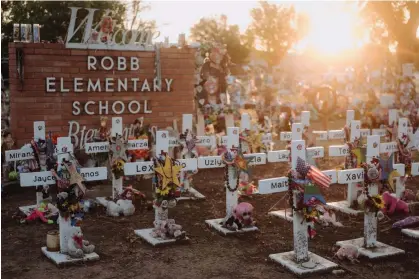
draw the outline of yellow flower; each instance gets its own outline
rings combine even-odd
[[[163,188],[165,189],[157,188],[156,189],[156,193],[157,193],[164,196],[169,194],[170,188],[168,187]]]
[[[383,199],[381,195],[375,195],[371,197],[373,203],[376,208],[381,209],[385,207],[385,204]]]

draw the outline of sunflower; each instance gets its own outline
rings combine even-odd
[[[371,197],[371,200],[374,206],[378,209],[382,209],[386,206],[385,205],[384,201],[381,195],[375,195]]]
[[[169,194],[170,190],[170,187],[165,187],[164,189],[158,188],[156,188],[156,193],[162,195],[160,196],[165,196]]]
[[[314,208],[309,211],[307,207],[304,207],[303,210],[304,216],[306,220],[315,219],[313,218],[318,218],[320,214],[319,213],[317,209],[314,209]]]
[[[123,170],[124,168],[124,164],[126,163],[122,160],[117,160],[115,163],[115,168],[119,170]]]

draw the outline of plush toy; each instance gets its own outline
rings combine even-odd
[[[99,33],[100,32],[95,31],[97,30],[92,29],[90,35],[90,37],[88,41],[89,44],[94,44],[98,43]]]
[[[349,259],[352,263],[359,262],[357,259],[359,256],[359,252],[357,247],[353,245],[349,244],[345,244],[340,248],[334,256],[337,256],[339,260]]]
[[[327,226],[330,224],[336,227],[343,227],[343,224],[340,222],[336,221],[336,215],[334,212],[330,212],[326,211],[322,214],[324,215],[320,215],[319,221],[322,225]]]
[[[419,199],[419,190],[415,196],[415,194],[412,190],[408,189],[406,189],[403,193],[401,200],[405,201],[406,202],[412,202],[416,200],[417,200],[418,197]]]
[[[180,137],[181,151],[180,158],[187,158],[186,155],[192,156],[192,158],[196,158],[198,157],[198,153],[196,149],[196,147],[197,139],[195,135],[193,135],[191,131],[187,130],[182,134],[178,137]]]
[[[392,214],[396,211],[400,211],[406,214],[410,213],[409,212],[409,208],[407,203],[397,198],[386,191],[382,195],[385,205],[385,207],[381,211],[385,214]]]
[[[9,171],[8,177],[10,181],[16,181],[18,178],[19,173],[15,171],[11,171],[10,173]]]
[[[183,226],[176,224],[174,219],[168,219],[166,223],[166,227],[167,235],[172,238],[176,238],[177,240],[181,239],[185,239],[186,235],[186,231],[182,231],[182,227]]]
[[[205,128],[205,135],[207,136],[211,136],[215,135],[215,129],[214,124],[207,124]]]
[[[392,228],[402,228],[411,227],[419,225],[419,216],[410,216],[402,220],[400,220],[396,222],[392,225]]]
[[[49,204],[47,205],[43,203],[41,203],[38,208],[33,209],[33,210],[26,218],[21,221],[22,223],[26,223],[29,221],[34,221],[38,219],[45,223],[52,224],[54,223],[54,221],[46,218],[46,217],[50,217],[52,214],[56,214],[59,212],[58,211],[53,205]],[[50,208],[52,209],[50,213],[47,212],[50,211]]]
[[[140,191],[132,187],[132,185],[128,185],[130,186],[124,187],[123,191],[120,195],[119,198],[125,200],[131,200],[133,201],[137,199],[135,198],[138,198],[142,200],[146,200],[146,196]]]
[[[112,201],[108,201],[107,208],[107,215],[110,216],[117,217],[122,215],[123,216],[130,216],[134,214],[135,210],[135,208],[131,200],[126,200],[120,199],[116,202]]]
[[[80,230],[76,231],[75,231],[68,241],[68,255],[74,258],[83,258],[85,254],[89,254],[94,252],[95,246],[91,244],[87,241],[83,240],[83,236],[82,232]]]
[[[239,187],[238,192],[239,190],[239,195],[249,196],[257,192],[257,187],[253,184],[254,183],[249,181],[249,177],[248,173],[242,172],[241,172],[239,176]]]
[[[225,227],[230,230],[240,230],[245,227],[251,227],[255,225],[255,222],[252,217],[253,207],[250,203],[245,202],[241,202],[243,203],[240,203],[235,207],[233,211],[233,215],[226,220],[224,224]]]
[[[166,221],[159,220],[158,222],[157,220],[153,222],[154,226],[153,230],[152,230],[151,235],[154,239],[155,238],[167,239],[167,233],[168,231],[166,225]]]

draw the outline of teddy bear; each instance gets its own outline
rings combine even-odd
[[[107,207],[107,215],[116,217],[123,216],[130,216],[134,214],[135,210],[135,208],[131,200],[126,200],[120,199],[116,201],[118,202],[110,201],[108,202]]]
[[[167,239],[167,234],[168,232],[166,224],[168,222],[160,220],[156,220],[153,222],[154,226],[154,227],[151,233],[151,236],[155,238]]]
[[[176,224],[174,219],[168,219],[166,223],[167,232],[168,236],[173,238],[173,237],[177,239],[184,239],[186,236],[186,232],[184,231],[182,231],[182,226],[178,224]]]
[[[83,239],[83,235],[81,230],[75,231],[68,241],[68,255],[74,258],[83,258],[85,254],[89,254],[94,252],[95,246],[89,243],[89,241]]]
[[[359,256],[359,251],[357,247],[353,245],[349,244],[345,244],[340,248],[334,256],[337,256],[339,260],[349,259],[352,263],[359,262],[357,259]]]
[[[388,192],[387,191],[382,194],[382,195],[385,205],[385,206],[382,210],[383,214],[389,213],[387,214],[392,214],[396,211],[400,211],[406,214],[409,214],[409,208],[407,203],[399,199]]]
[[[254,226],[256,222],[253,219],[252,214],[253,210],[253,206],[249,203],[245,202],[242,202],[235,206],[235,207],[233,211],[233,215],[228,218],[224,223],[224,225],[227,229],[235,231],[237,230],[241,230],[243,228],[250,227]]]

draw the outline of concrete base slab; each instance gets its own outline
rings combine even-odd
[[[195,189],[193,188],[189,188],[188,193],[186,193],[186,196],[182,196],[178,198],[177,197],[177,201],[188,200],[192,200],[205,199],[205,196],[203,195]]]
[[[364,238],[357,238],[359,239],[355,239],[343,241],[339,241],[335,244],[340,247],[347,244],[353,245],[357,247],[358,247],[359,254],[369,258],[371,259],[375,259],[388,257],[398,255],[404,254],[406,252],[405,251],[385,244],[377,241],[376,243],[376,247],[372,248],[364,248]]]
[[[285,220],[291,222],[293,221],[292,212],[291,208],[286,210],[282,210],[274,211],[269,212],[268,215],[280,218]]]
[[[293,250],[289,252],[274,254],[269,255],[270,259],[280,264],[289,270],[293,273],[299,276],[310,275],[308,274],[324,273],[338,267],[338,265],[332,262],[313,253],[309,252],[310,261],[305,263],[299,263],[295,262],[295,254]]]
[[[154,229],[150,228],[148,229],[134,230],[135,234],[150,244],[154,246],[159,246],[172,244],[182,242],[188,242],[190,238],[186,237],[186,239],[181,240],[171,239],[167,239],[155,238],[151,236],[151,234],[153,230]]]
[[[23,206],[19,207],[19,210],[27,216],[31,214],[31,211],[37,207],[37,205],[31,205],[29,206]]]
[[[419,239],[419,229],[402,229],[401,232],[406,235],[413,238]]]
[[[242,230],[234,231],[229,230],[226,228],[222,227],[221,223],[222,223],[224,219],[222,218],[218,219],[205,220],[205,223],[207,223],[209,227],[210,227],[216,230],[220,233],[224,235],[228,235],[244,233],[258,231],[258,229],[256,226],[240,229]]]
[[[74,264],[82,262],[93,261],[99,260],[99,256],[97,253],[93,253],[87,254],[82,258],[73,258],[65,254],[63,254],[59,252],[51,252],[47,250],[47,247],[42,247],[41,249],[43,254],[48,258],[54,262],[57,266],[60,266],[70,264]]]
[[[327,203],[327,206],[334,210],[347,214],[356,216],[364,213],[364,211],[352,209],[347,201],[339,201],[337,202],[333,202]]]
[[[106,208],[108,203],[108,201],[106,197],[97,197],[96,200],[98,203]]]

